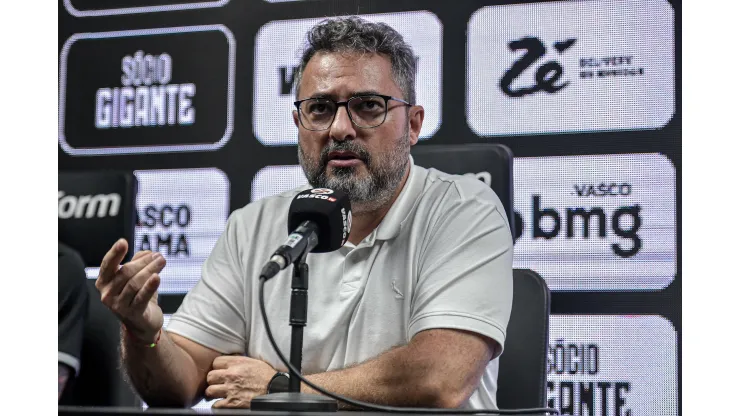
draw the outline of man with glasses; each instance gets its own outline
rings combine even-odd
[[[97,283],[104,301],[124,323],[123,360],[133,383],[148,405],[191,405],[202,397],[219,400],[214,407],[248,407],[253,396],[286,389],[285,369],[268,341],[259,310],[257,275],[273,249],[284,241],[288,207],[297,192],[312,187],[339,189],[350,195],[353,218],[348,244],[334,252],[308,255],[311,281],[303,351],[303,370],[308,379],[330,391],[362,401],[399,406],[496,408],[497,357],[502,353],[512,298],[512,240],[503,206],[492,190],[479,181],[413,165],[409,147],[418,143],[425,109],[415,102],[416,59],[400,34],[387,25],[351,18],[326,20],[310,30],[298,73],[294,118],[299,137],[298,158],[310,185],[257,201],[233,212],[222,235],[204,265],[201,280],[186,297],[165,332],[162,328],[162,313],[154,296],[165,261],[162,256],[141,251],[125,266],[117,268],[127,248],[124,240],[117,243],[105,257]],[[279,347],[287,353],[290,343],[289,315],[290,270],[282,272],[265,286],[266,312]],[[302,391],[313,393],[305,384]]]

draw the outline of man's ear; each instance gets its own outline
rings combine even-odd
[[[424,118],[424,108],[419,105],[415,105],[410,108],[409,113],[409,133],[410,145],[413,146],[418,142]]]
[[[294,123],[298,129],[299,127],[300,129],[299,122],[298,114],[297,110],[293,110],[292,114],[294,122]]]

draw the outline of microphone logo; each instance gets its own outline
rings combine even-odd
[[[330,189],[324,188],[314,188],[316,189],[312,189],[311,192],[313,194],[326,195],[334,193],[334,191]]]
[[[343,235],[342,237],[343,243],[342,245],[347,241],[348,235],[351,229],[351,221],[352,223],[351,215],[351,211],[348,211],[343,208],[341,208],[341,212],[343,224]]]

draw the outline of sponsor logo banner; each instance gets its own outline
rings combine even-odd
[[[233,102],[235,41],[230,31],[223,25],[147,29],[115,32],[75,34],[67,40],[60,54],[59,142],[63,150],[70,155],[94,155],[216,150],[229,140],[233,130]]]
[[[593,291],[660,290],[670,284],[675,277],[677,256],[676,237],[675,168],[665,156],[658,154],[628,154],[616,155],[518,158],[514,160],[514,202],[518,238],[515,244],[514,267],[533,269],[545,278],[552,291]],[[252,201],[287,191],[307,183],[304,173],[298,165],[264,167],[256,174],[252,183]],[[469,173],[485,182],[491,180],[488,172]]]
[[[219,7],[225,5],[230,0],[157,0],[153,1],[149,0],[64,0],[64,5],[67,11],[72,15],[76,17],[104,16],[113,15],[184,10],[215,7]]]
[[[183,293],[189,291],[200,278],[202,265],[213,249],[217,240],[224,231],[229,212],[229,182],[227,177],[221,170],[214,168],[199,169],[153,170],[135,172],[140,188],[137,200],[138,221],[135,240],[136,251],[148,249],[161,252],[167,260],[167,264],[161,275],[162,281],[159,293]]]
[[[299,64],[306,33],[310,28],[324,19],[302,19],[270,22],[261,28],[256,36],[254,86],[254,129],[257,139],[263,144],[269,146],[296,145],[298,132],[291,115],[295,107],[295,78]],[[421,134],[422,140],[431,137],[439,128],[442,118],[441,112],[442,74],[442,24],[433,13],[424,11],[360,15],[369,21],[387,23],[399,32],[410,45],[417,56],[417,72],[416,85],[417,103],[425,107],[425,117]]]
[[[671,323],[663,317],[656,316],[580,315],[553,315],[550,319],[550,339],[547,360],[547,406],[559,409],[562,414],[574,415],[637,416],[674,416],[678,414],[677,347],[676,333]]]
[[[674,12],[670,4],[664,0],[632,1],[569,1],[489,6],[476,11],[468,23],[467,103],[466,108],[468,123],[476,134],[483,136],[661,128],[671,119],[675,110]]]
[[[138,217],[133,248],[135,252],[143,250],[160,251],[168,262],[162,272],[159,293],[184,293],[190,290],[200,278],[202,265],[213,249],[217,240],[224,231],[229,212],[230,185],[227,177],[221,170],[214,168],[196,169],[146,170],[134,172],[140,185],[136,204]],[[97,269],[88,269],[88,277],[97,277]]]
[[[658,290],[664,288],[674,279],[676,271],[676,225],[675,170],[672,164],[665,156],[658,154],[613,155],[514,158],[514,205],[521,234],[515,244],[514,267],[533,269],[544,277],[552,290]]]

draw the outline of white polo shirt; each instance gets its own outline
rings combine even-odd
[[[335,252],[309,254],[308,320],[304,332],[302,371],[308,374],[339,369],[371,359],[396,346],[407,344],[417,332],[434,328],[453,328],[479,333],[496,341],[503,347],[512,303],[512,268],[513,242],[503,206],[493,191],[479,180],[415,166],[412,159],[411,172],[400,195],[378,227],[357,246],[349,243]],[[276,196],[264,198],[235,211],[230,216],[225,230],[203,267],[201,279],[188,294],[168,325],[168,330],[225,354],[240,353],[266,362],[281,371],[287,371],[269,344],[259,309],[259,272],[264,264],[287,237],[288,210],[295,194],[310,187],[304,186]],[[271,329],[283,353],[289,357],[291,329],[288,323],[292,267],[288,267],[265,284],[265,302]],[[495,409],[499,350],[465,407]]]

